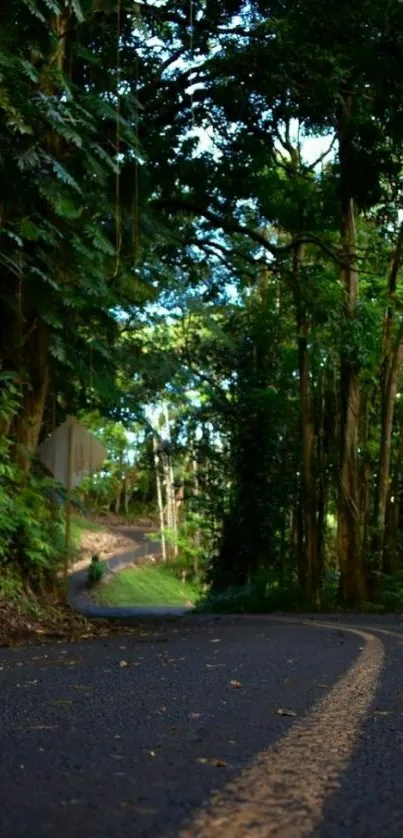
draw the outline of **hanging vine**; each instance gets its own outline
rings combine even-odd
[[[122,240],[121,229],[121,207],[120,184],[120,162],[121,140],[121,124],[120,101],[120,86],[121,74],[120,51],[121,27],[121,1],[117,0],[116,12],[117,36],[116,63],[116,137],[115,141],[116,155],[116,170],[115,193],[115,220],[116,256],[115,277],[119,273],[120,259]]]

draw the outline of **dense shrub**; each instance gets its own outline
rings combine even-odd
[[[40,587],[50,581],[60,565],[64,551],[62,517],[59,509],[51,503],[51,499],[54,482],[48,478],[39,477],[33,470],[29,475],[23,474],[12,455],[13,441],[6,433],[0,436],[0,563],[1,571],[0,594],[10,596],[10,579],[14,580],[12,586],[14,590],[18,576],[31,585]],[[10,426],[13,415],[18,407],[18,388],[13,378],[3,373],[0,378],[0,421],[4,427]]]
[[[93,587],[101,581],[104,575],[105,571],[105,567],[103,563],[102,563],[98,554],[94,554],[91,559],[91,562],[88,571],[87,582],[89,587]]]

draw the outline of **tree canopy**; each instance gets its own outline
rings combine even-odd
[[[4,464],[0,479],[0,551],[5,567],[24,554],[27,574],[40,562],[41,546],[33,550],[26,493],[30,485],[38,507],[36,445],[70,414],[76,414],[111,441],[111,463],[97,487],[86,485],[87,499],[121,507],[123,484],[126,512],[132,498],[166,506],[160,520],[177,552],[187,531],[210,591],[278,589],[293,602],[319,608],[332,590],[342,605],[400,602],[403,427],[400,394],[403,354],[401,271],[403,232],[401,209],[403,146],[403,5],[399,3],[269,0],[181,0],[177,3],[121,0],[16,0],[0,10],[0,143],[1,387],[0,435]],[[5,524],[11,502],[18,511],[15,528]],[[38,538],[47,556],[48,533]]]

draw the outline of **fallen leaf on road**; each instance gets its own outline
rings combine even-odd
[[[277,714],[281,716],[295,717],[298,716],[296,712],[290,709],[284,708],[280,708],[277,710]]]
[[[374,710],[374,715],[379,716],[385,716],[389,715],[389,711],[376,710],[375,712]]]
[[[220,768],[221,767],[227,767],[228,763],[222,759],[212,758],[201,757],[197,759],[197,763],[198,762],[202,764],[208,764],[214,767]]]
[[[194,719],[199,718],[201,717],[201,713],[197,712],[192,712],[188,714],[188,717]]]
[[[128,662],[124,660],[122,660],[119,662],[119,666],[120,668],[124,668],[128,666]]]
[[[236,680],[231,680],[229,683],[232,688],[237,689],[241,688],[242,686],[241,682],[240,682]]]

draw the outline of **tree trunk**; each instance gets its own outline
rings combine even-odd
[[[174,475],[170,450],[165,457],[165,469],[166,491],[168,518],[168,525],[171,530],[172,546],[172,556],[176,559],[178,555],[177,530],[177,514],[175,496]],[[168,407],[165,403],[164,411],[165,424],[169,448],[171,444],[171,439]]]
[[[374,548],[376,560],[376,569],[381,571],[384,561],[384,543],[387,502],[389,490],[392,436],[395,407],[401,369],[403,362],[403,327],[400,328],[395,347],[393,350],[393,329],[397,280],[403,253],[403,222],[399,230],[395,251],[393,255],[388,284],[388,308],[385,316],[383,356],[381,383],[381,432],[376,500],[376,514]]]
[[[358,437],[360,402],[359,377],[357,364],[351,347],[343,347],[341,354],[340,388],[341,392],[340,461],[340,474],[338,508],[338,548],[340,571],[340,598],[343,605],[353,606],[361,602],[365,596],[365,586],[362,562],[358,467]],[[343,314],[346,334],[351,334],[351,327],[356,317],[359,294],[359,275],[356,263],[355,246],[356,237],[355,222],[355,210],[350,181],[350,152],[349,125],[352,114],[352,95],[345,94],[341,108],[339,128],[340,189],[341,205],[341,282],[344,292]]]
[[[295,546],[298,572],[298,577],[299,585],[302,590],[305,590],[306,586],[307,569],[306,566],[306,552],[304,548],[304,530],[303,507],[303,499],[302,480],[298,480],[298,494],[296,500],[296,505],[293,526],[293,538]]]
[[[131,489],[131,484],[127,475],[126,475],[124,479],[124,507],[126,520],[128,518],[129,512],[129,501]]]
[[[325,567],[325,536],[326,520],[327,498],[327,474],[329,454],[329,442],[326,415],[326,396],[325,392],[326,378],[325,370],[321,370],[319,377],[318,388],[318,396],[316,408],[317,422],[317,449],[316,468],[318,477],[317,482],[317,521],[316,525],[317,533],[317,569],[318,595],[322,592],[324,583]]]
[[[192,453],[193,488],[193,496],[196,502],[196,514],[199,515],[199,500],[200,492],[197,457],[194,451]],[[194,543],[195,553],[193,565],[194,573],[196,577],[199,575],[199,562],[201,543],[201,532],[198,526],[194,534]]]
[[[29,472],[32,458],[35,453],[38,444],[49,383],[48,346],[48,334],[46,326],[39,318],[31,324],[29,332],[25,338],[21,352],[19,373],[22,384],[22,398],[20,408],[11,426],[10,433],[15,443],[15,458],[25,474]]]
[[[365,404],[362,409],[361,426],[361,437],[360,446],[363,452],[360,473],[361,495],[360,499],[361,509],[362,533],[362,542],[363,562],[366,571],[368,568],[368,557],[371,553],[370,546],[371,500],[371,485],[372,479],[371,458],[368,450],[370,421],[369,414],[369,401],[367,397]]]
[[[382,398],[381,433],[379,461],[376,532],[379,555],[377,564],[379,571],[382,567],[384,535],[387,500],[388,496],[390,471],[393,424],[395,407],[401,369],[403,362],[403,326],[399,334],[393,359],[383,387]]]
[[[309,323],[302,297],[300,285],[303,253],[302,245],[296,243],[293,254],[293,276],[295,288],[296,306],[296,314],[298,335],[299,379],[301,422],[302,446],[302,505],[305,559],[304,563],[305,571],[304,593],[309,600],[316,601],[318,593],[317,562],[317,525],[315,455],[315,434],[314,411],[309,372],[308,338],[309,330]]]
[[[122,487],[120,483],[117,488],[115,499],[115,515],[119,515],[120,511],[121,501],[122,491]]]
[[[400,532],[400,512],[402,499],[401,484],[401,477],[403,458],[403,426],[401,426],[400,432],[398,453],[388,494],[385,515],[385,525],[383,549],[383,558],[382,569],[385,574],[393,574],[397,571],[398,567]]]
[[[403,425],[400,426],[399,446],[388,497],[385,520],[384,546],[383,563],[383,572],[387,574],[394,574],[397,569],[397,565],[399,542],[399,525],[401,498],[401,475],[403,459]]]
[[[161,537],[161,549],[163,562],[166,563],[167,559],[167,555],[165,533],[165,526],[163,506],[163,501],[160,468],[160,461],[158,447],[158,442],[155,436],[153,436],[153,446],[154,464],[156,479],[156,484],[157,500],[159,516]]]

